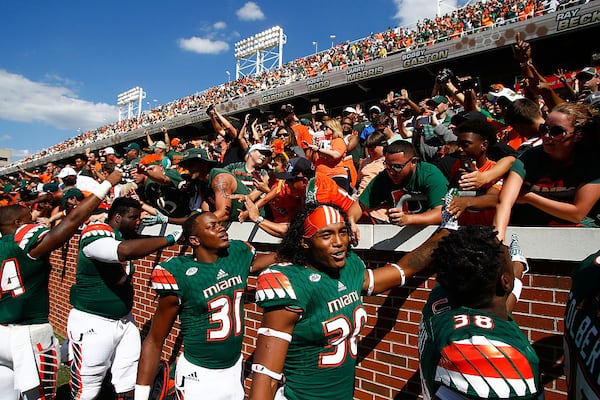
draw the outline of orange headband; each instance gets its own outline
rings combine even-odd
[[[305,220],[303,238],[310,238],[318,231],[331,224],[344,222],[344,219],[338,210],[330,206],[322,205],[315,209]]]

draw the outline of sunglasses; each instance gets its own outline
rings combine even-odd
[[[397,173],[400,173],[404,169],[406,165],[412,162],[412,159],[405,163],[395,164],[391,164],[384,161],[384,165],[387,170],[392,170]]]
[[[554,137],[565,136],[569,133],[566,128],[562,127],[563,126],[556,125],[551,127],[547,124],[542,122],[539,126],[539,130],[540,134],[542,137],[547,135],[551,137]]]
[[[266,157],[270,157],[272,155],[271,151],[261,150],[259,150],[259,153],[264,156]]]

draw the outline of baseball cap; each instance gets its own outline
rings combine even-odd
[[[59,190],[59,184],[56,182],[51,182],[43,185],[42,190],[42,191],[47,193],[56,192]]]
[[[435,96],[429,100],[428,101],[428,102],[432,102],[436,104],[437,105],[442,104],[440,103],[448,104],[449,102],[448,98],[446,96],[438,95],[436,96]]]
[[[377,113],[381,113],[381,108],[375,105],[374,105],[369,108],[369,113],[375,112]]]
[[[180,165],[192,160],[199,160],[211,163],[217,163],[217,161],[212,158],[206,149],[202,148],[193,148],[186,150],[179,164]]]
[[[480,120],[485,121],[487,120],[485,116],[485,115],[480,112],[472,110],[473,111],[463,111],[453,116],[452,117],[450,123],[451,125],[458,126],[459,124],[468,120]]]
[[[119,157],[119,154],[115,152],[114,148],[112,147],[108,147],[104,149],[104,153],[107,155],[111,155],[111,154],[116,156]]]
[[[166,149],[166,145],[164,141],[157,141],[150,147],[153,149],[158,148],[162,149]]]
[[[253,151],[268,152],[270,153],[271,152],[271,148],[264,144],[259,143],[252,145],[248,150],[247,155]]]
[[[78,199],[79,200],[83,200],[84,196],[82,192],[79,189],[75,188],[71,188],[63,192],[62,196],[61,201],[63,208],[66,208],[67,200],[74,197]]]
[[[58,177],[60,178],[64,178],[68,176],[76,176],[77,174],[77,173],[73,168],[69,167],[65,167],[59,172]]]
[[[357,112],[355,108],[353,107],[347,107],[342,111],[345,113],[354,113],[356,114]]]
[[[519,99],[523,99],[525,97],[521,95],[508,88],[505,88],[497,92],[489,92],[487,95],[488,100],[492,101],[501,97],[503,97],[507,99],[512,102]]]
[[[296,157],[290,159],[287,164],[285,172],[277,173],[276,178],[285,180],[289,179],[293,179],[297,177],[310,177],[314,176],[315,172],[315,168],[311,161],[305,158],[301,157]]]
[[[596,76],[596,71],[594,67],[586,67],[576,74],[576,79],[583,80],[588,80]]]
[[[137,143],[133,142],[131,143],[129,143],[124,149],[125,152],[127,152],[131,150],[135,150],[140,151],[141,149],[139,145]]]

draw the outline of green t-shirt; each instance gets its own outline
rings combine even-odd
[[[536,399],[544,392],[539,370],[539,358],[525,336],[511,317],[504,319],[483,311],[465,307],[448,308],[448,303],[435,307],[433,303],[439,304],[442,297],[434,292],[444,289],[438,286],[433,290],[423,313],[423,319],[419,328],[419,351],[423,397],[428,400],[442,387],[450,392],[471,398],[497,399],[501,398],[520,399]],[[432,312],[432,308],[439,312]]]
[[[48,283],[51,266],[47,258],[35,260],[28,256],[29,252],[49,230],[46,226],[34,224],[27,224],[19,227],[14,234],[7,235],[0,238],[0,255],[2,259],[1,277],[0,314],[0,324],[18,324],[22,325],[31,324],[47,323],[49,312],[49,300]]]
[[[262,272],[258,279],[256,295],[257,304],[267,310],[274,307],[285,307],[301,314],[300,318],[294,327],[283,370],[285,377],[285,397],[290,400],[309,399],[345,400],[353,398],[355,367],[357,352],[357,336],[366,321],[367,315],[362,305],[361,292],[364,279],[365,264],[355,253],[349,253],[344,267],[339,270],[339,276],[333,276],[323,272],[296,265],[275,265]]]
[[[134,270],[134,263],[130,261],[109,263],[90,258],[84,254],[85,248],[97,240],[105,238],[115,239],[114,245],[118,247],[118,243],[124,240],[119,231],[106,223],[95,223],[89,225],[82,231],[80,240],[75,283],[71,288],[70,295],[70,301],[74,308],[88,313],[115,320],[122,318],[130,312],[133,304],[134,291],[132,281]]]
[[[419,161],[414,173],[405,185],[395,185],[390,178],[386,170],[381,171],[378,175],[371,180],[359,197],[359,202],[368,209],[375,209],[381,207],[385,207],[390,208],[395,206],[400,198],[405,194],[425,194],[428,200],[421,205],[417,205],[418,210],[412,207],[406,211],[419,212],[426,211],[441,205],[448,188],[448,182],[440,170],[432,164],[423,161]]]
[[[544,151],[542,146],[537,146],[523,153],[513,164],[511,170],[517,173],[523,180],[522,189],[553,200],[573,204],[577,190],[581,186],[588,183],[600,184],[600,170],[596,159],[586,158],[582,156],[577,156],[573,165],[567,168],[556,165]],[[511,214],[511,225],[541,226],[552,225],[575,225],[571,222],[566,221],[548,214],[535,207],[525,204],[515,204]],[[600,204],[596,204],[579,224],[589,227],[600,227],[598,216],[600,212]]]
[[[157,266],[152,273],[152,287],[160,295],[176,294],[181,301],[180,312],[181,328],[184,340],[186,359],[196,365],[211,369],[219,369],[228,368],[235,364],[241,355],[241,348],[244,335],[244,304],[243,297],[255,251],[253,247],[242,241],[232,240],[225,256],[220,256],[215,263],[200,263],[191,256],[176,257]]]
[[[148,203],[160,210],[163,214],[174,217],[184,217],[190,214],[189,197],[185,191],[180,188],[184,180],[177,170],[173,169],[165,169],[165,174],[172,182],[168,185],[160,185],[148,178],[145,187],[145,196]]]

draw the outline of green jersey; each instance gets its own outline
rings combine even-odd
[[[247,285],[247,280],[255,254],[254,248],[246,242],[232,240],[226,254],[213,263],[202,263],[189,256],[176,257],[158,265],[153,271],[151,280],[153,289],[160,295],[174,294],[180,298],[180,314],[181,326],[185,347],[185,358],[195,365],[211,369],[230,368],[240,358],[244,329],[243,295]]]
[[[598,298],[600,278],[600,252],[590,256],[580,264],[573,274],[573,284],[567,303],[564,321],[564,337],[565,371],[567,377],[569,398],[574,400],[587,399],[600,399],[600,318],[598,314],[600,303]]]
[[[352,399],[354,390],[355,367],[357,352],[357,338],[368,317],[362,305],[361,294],[366,266],[355,253],[349,253],[344,267],[339,270],[339,276],[334,276],[324,272],[297,265],[275,265],[262,272],[258,279],[256,295],[257,304],[266,309],[274,307],[284,307],[301,315],[294,328],[283,371],[285,378],[285,395],[288,400],[309,399]]]
[[[0,256],[2,260],[0,271],[0,324],[18,324],[22,325],[48,323],[49,307],[49,300],[48,283],[51,266],[47,258],[37,260],[30,257],[28,253],[50,230],[42,225],[28,224],[19,227],[14,233],[0,238]]]
[[[368,209],[373,209],[381,207],[391,208],[395,206],[401,197],[405,194],[424,194],[428,199],[422,203],[404,210],[416,213],[423,212],[441,205],[448,188],[448,181],[440,170],[434,165],[423,161],[419,161],[415,171],[409,180],[405,185],[395,185],[385,169],[371,180],[359,197],[360,203]]]
[[[132,276],[134,272],[134,262],[105,262],[86,256],[86,247],[98,240],[110,239],[104,242],[108,245],[118,247],[119,243],[124,240],[118,230],[105,223],[95,223],[87,226],[81,234],[75,284],[71,287],[70,296],[70,301],[74,308],[79,310],[110,319],[117,320],[128,314],[132,309],[134,291],[132,283]]]
[[[518,399],[535,399],[543,393],[543,386],[540,378],[538,357],[529,342],[510,315],[505,319],[483,311],[466,307],[451,308],[447,300],[439,292],[444,290],[438,286],[432,292],[432,296],[424,308],[423,317],[419,331],[419,348],[421,376],[424,400],[437,395],[442,398],[445,392],[472,398],[495,399],[503,398]]]

